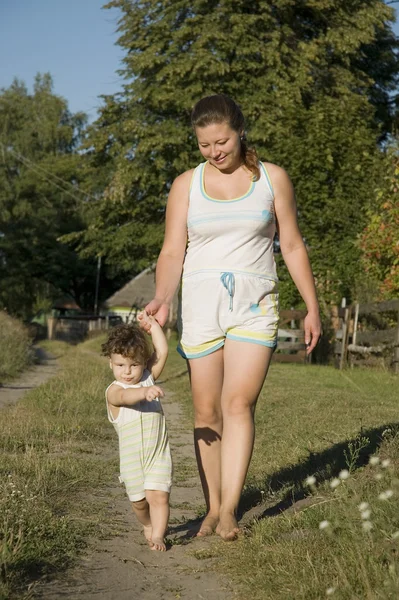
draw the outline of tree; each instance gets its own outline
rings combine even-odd
[[[199,159],[189,121],[191,107],[203,95],[221,92],[229,94],[239,102],[248,120],[249,136],[263,160],[270,160],[286,168],[296,186],[301,227],[309,248],[321,295],[324,300],[338,300],[341,294],[349,296],[354,274],[359,265],[359,252],[354,241],[365,224],[365,212],[382,169],[381,154],[377,143],[386,137],[395,116],[390,95],[398,80],[397,41],[390,28],[393,11],[380,0],[303,0],[299,2],[227,0],[113,0],[105,7],[121,9],[119,44],[125,52],[123,74],[126,82],[121,93],[105,97],[100,116],[89,132],[86,147],[89,164],[107,164],[108,176],[104,193],[87,207],[93,228],[79,235],[81,248],[91,255],[102,252],[108,262],[133,271],[155,259],[161,243],[165,200],[172,181],[178,173],[195,165]],[[285,304],[297,303],[298,299],[284,272],[280,270]]]
[[[359,237],[359,246],[362,252],[362,264],[366,279],[378,285],[373,300],[379,299],[384,300],[399,297],[399,200],[398,196],[399,186],[399,160],[397,152],[389,154],[390,162],[390,170],[385,179],[385,185],[383,189],[378,190],[376,201],[373,207],[368,210],[368,223]]]
[[[82,227],[83,222],[78,213],[79,202],[80,156],[76,151],[87,119],[83,113],[70,114],[66,102],[52,92],[52,81],[49,74],[36,76],[32,95],[28,93],[27,87],[16,79],[8,89],[0,91],[0,306],[19,316],[28,317],[39,299],[49,299],[68,294],[84,304],[93,296],[95,285],[95,261],[82,260],[74,250],[57,239],[62,235]]]

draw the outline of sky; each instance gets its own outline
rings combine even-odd
[[[119,12],[115,9],[107,10],[101,9],[106,0],[0,0],[0,88],[9,87],[15,77],[24,81],[30,91],[37,72],[50,72],[54,81],[54,92],[68,100],[70,112],[85,111],[92,122],[96,117],[101,101],[98,96],[102,94],[112,94],[120,90],[122,82],[116,72],[121,66],[124,51],[116,45],[118,35],[116,31]],[[399,36],[399,22],[394,25],[394,32]]]
[[[101,102],[98,96],[102,94],[112,94],[121,89],[121,80],[116,72],[121,67],[122,49],[115,45],[118,37],[116,31],[119,12],[115,9],[101,9],[106,0],[0,0],[0,88],[9,87],[15,77],[24,81],[31,92],[36,72],[50,72],[54,81],[54,92],[68,100],[70,112],[85,111],[91,121],[97,117],[97,109]]]

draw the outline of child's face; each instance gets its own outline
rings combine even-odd
[[[110,361],[110,367],[112,370],[116,381],[127,384],[136,384],[140,382],[144,369],[144,365],[134,358],[130,358],[119,354],[111,354]]]

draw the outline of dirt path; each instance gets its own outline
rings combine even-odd
[[[168,539],[171,543],[167,553],[150,551],[146,544],[140,528],[131,511],[129,502],[122,487],[116,486],[107,490],[103,499],[109,513],[110,522],[115,530],[115,536],[106,539],[90,540],[88,548],[75,567],[48,582],[42,581],[33,587],[33,597],[45,600],[58,600],[62,598],[92,600],[227,600],[235,597],[227,581],[212,571],[213,558],[212,545],[216,543],[225,544],[216,537],[205,539],[192,537],[199,526],[196,509],[202,506],[203,499],[195,463],[191,428],[183,417],[181,408],[165,385],[166,396],[163,403],[168,425],[175,471],[174,484],[171,496],[171,515]],[[19,389],[24,392],[24,384]]]
[[[22,374],[19,378],[7,384],[0,385],[0,408],[14,403],[18,400],[27,392],[43,384],[49,379],[56,374],[58,367],[56,359],[40,348],[36,347],[34,349],[37,364],[33,366]]]

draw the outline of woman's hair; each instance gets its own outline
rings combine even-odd
[[[132,323],[119,325],[110,330],[107,341],[101,345],[102,354],[109,357],[113,354],[119,354],[125,357],[137,360],[141,364],[146,365],[152,355],[152,351],[147,340],[147,334],[137,325]]]
[[[194,129],[198,127],[205,127],[211,124],[227,122],[231,128],[240,135],[241,145],[241,155],[244,165],[252,172],[254,181],[257,181],[260,177],[259,159],[255,148],[248,146],[245,134],[245,122],[243,114],[239,106],[231,98],[224,94],[218,94],[205,97],[198,101],[193,108],[191,115],[191,122]]]

